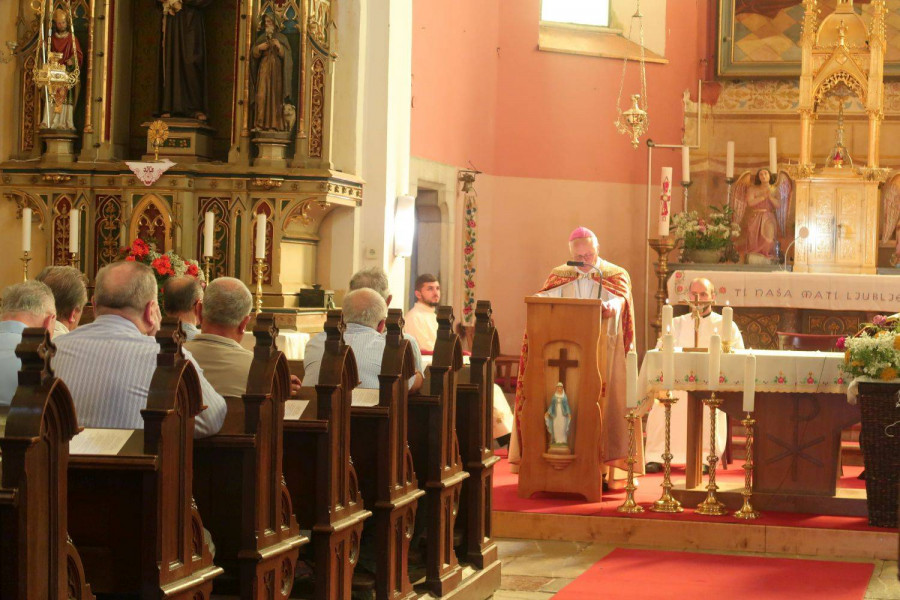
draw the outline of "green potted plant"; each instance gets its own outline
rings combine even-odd
[[[740,235],[740,225],[732,220],[733,210],[728,206],[719,207],[710,205],[707,217],[700,217],[697,211],[682,212],[674,215],[672,219],[672,230],[675,237],[681,244],[683,262],[707,263],[717,263],[722,259],[724,252],[734,238]]]

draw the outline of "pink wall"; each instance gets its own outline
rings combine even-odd
[[[413,26],[411,155],[461,167],[471,163],[483,171],[494,170],[494,148],[497,99],[497,74],[500,0],[416,0],[413,4]]]

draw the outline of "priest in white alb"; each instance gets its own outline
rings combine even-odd
[[[696,343],[698,347],[706,348],[714,331],[723,336],[723,317],[712,310],[716,295],[715,287],[707,278],[697,278],[692,281],[689,287],[689,297],[691,301],[702,306]],[[661,471],[662,455],[664,451],[665,429],[664,409],[661,404],[654,402],[647,420],[647,438],[645,452],[647,473]],[[671,408],[670,441],[670,449],[672,456],[672,464],[682,465],[686,463],[687,393],[682,391],[672,392],[678,400]],[[695,347],[695,322],[692,314],[689,313],[672,319],[672,331],[675,347]],[[717,413],[716,443],[718,456],[722,457],[727,437],[727,420],[722,410]],[[705,464],[709,451],[709,407],[703,406],[702,456]],[[732,349],[743,349],[744,345],[741,332],[736,324],[732,322],[731,329]]]
[[[569,235],[570,262],[583,263],[579,266],[564,264],[554,269],[536,296],[564,298],[601,299],[604,304],[602,313],[608,328],[608,372],[602,375],[606,385],[606,394],[600,401],[603,421],[602,438],[600,442],[601,456],[607,467],[606,481],[611,485],[624,479],[625,460],[628,452],[625,387],[625,355],[634,340],[634,318],[631,281],[626,270],[599,257],[597,236],[586,227],[578,227]],[[508,459],[516,471],[522,455],[521,419],[525,402],[530,401],[525,395],[524,376],[528,359],[528,337],[523,342],[516,393],[516,422]],[[642,447],[638,444],[636,456],[636,474],[643,474]],[[642,439],[641,423],[637,420],[635,430],[636,439]]]

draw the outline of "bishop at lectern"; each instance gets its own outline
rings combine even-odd
[[[572,432],[568,439],[574,458],[588,441],[597,451],[602,471],[615,471],[607,467],[625,468],[628,444],[625,401],[625,354],[634,340],[634,317],[630,278],[624,269],[599,258],[597,237],[588,229],[580,226],[570,234],[569,248],[572,261],[553,270],[536,297],[561,299],[559,306],[528,299],[528,330],[523,344],[516,395],[516,425],[510,450],[510,464],[521,466],[531,455],[539,458],[548,449],[527,449],[527,443],[540,444],[540,437],[529,437],[528,431],[537,430],[523,425],[527,404],[534,396],[539,403],[553,395],[553,387],[545,394],[529,394],[529,388],[538,391],[537,381],[529,381],[529,377],[539,377],[554,387],[558,381],[565,383],[572,412]],[[578,431],[584,432],[577,422],[594,403],[599,407],[599,419],[593,409],[589,417],[596,422],[598,439],[578,441]],[[541,328],[542,349],[529,348],[534,328]],[[562,329],[570,324],[582,342],[571,339]],[[577,372],[575,381],[566,382],[567,372]],[[590,323],[570,322],[586,318],[596,321]],[[567,324],[559,321],[564,313],[569,315]],[[529,371],[529,359],[537,351],[544,359],[533,356]],[[566,468],[555,461],[556,469],[565,472]],[[614,473],[606,475],[609,482],[617,478]],[[597,382],[596,398],[591,384]],[[644,465],[639,455],[637,465]],[[570,302],[582,298],[584,303]],[[596,473],[598,487],[600,474]],[[540,429],[546,431],[542,422]]]

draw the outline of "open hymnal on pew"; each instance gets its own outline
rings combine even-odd
[[[71,439],[69,451],[73,455],[104,455],[141,454],[143,446],[143,430],[86,428]]]
[[[311,403],[309,400],[289,400],[285,402],[285,407],[284,420],[301,420]]]

